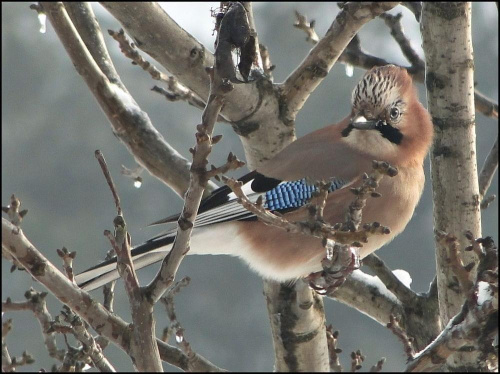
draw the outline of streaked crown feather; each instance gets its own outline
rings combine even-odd
[[[376,116],[381,111],[386,108],[393,105],[403,99],[403,95],[407,86],[411,86],[411,79],[405,69],[392,65],[385,65],[387,66],[376,67],[367,72],[357,85],[353,91],[351,101],[353,109],[357,111],[366,111],[371,112],[375,111],[375,113],[368,113]]]

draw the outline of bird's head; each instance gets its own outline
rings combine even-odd
[[[405,69],[392,65],[373,68],[367,72],[355,88],[352,94],[352,110],[349,122],[342,132],[343,139],[351,146],[362,152],[367,153],[375,159],[381,159],[397,165],[404,165],[417,162],[421,164],[432,141],[433,129],[429,114],[419,102],[410,76]]]

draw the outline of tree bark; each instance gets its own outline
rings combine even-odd
[[[330,371],[325,321],[325,317],[322,297],[310,289],[305,282],[299,281],[293,286],[289,286],[271,281],[264,281],[264,289],[272,330],[274,351],[276,356],[274,371],[281,372],[287,372]]]
[[[434,230],[444,231],[458,237],[460,244],[458,251],[460,260],[466,265],[478,261],[474,254],[463,250],[468,244],[464,234],[464,230],[470,230],[476,238],[481,236],[481,223],[476,154],[475,116],[474,97],[474,66],[471,31],[471,3],[457,2],[428,3],[423,2],[421,26],[424,52],[426,59],[426,82],[428,106],[434,124],[435,136],[430,158],[434,208]],[[436,239],[436,255],[440,318],[443,327],[460,311],[468,291],[458,279],[450,264],[453,253]],[[471,355],[464,354],[463,356],[454,355],[452,362],[448,361],[449,369],[460,370],[477,368],[472,361]],[[469,280],[475,279],[475,269],[469,272]]]

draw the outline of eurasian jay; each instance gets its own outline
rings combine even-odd
[[[382,197],[368,199],[362,214],[362,223],[378,222],[390,228],[390,235],[371,236],[360,250],[360,258],[365,257],[391,240],[403,230],[411,218],[422,193],[424,185],[423,162],[432,141],[433,127],[429,114],[419,101],[411,78],[405,69],[390,65],[374,68],[367,72],[352,92],[352,112],[342,121],[313,132],[293,142],[261,167],[240,178],[248,197],[255,202],[262,194],[265,208],[279,212],[292,221],[304,220],[308,214],[305,206],[315,188],[313,182],[319,180],[332,181],[324,212],[324,220],[332,224],[344,221],[345,214],[354,197],[349,188],[361,185],[363,174],[371,171],[372,160],[386,161],[399,170],[397,176],[383,178],[377,190]],[[282,229],[264,224],[239,204],[229,187],[223,185],[201,202],[193,232],[189,254],[223,254],[241,257],[260,276],[282,282],[294,280],[322,270],[321,262],[326,253],[320,239],[303,234],[289,233]],[[171,248],[177,229],[173,228],[165,234],[156,237],[133,249],[132,254],[136,270],[161,260]],[[86,290],[92,290],[119,277],[115,258],[100,264],[76,276],[76,282]],[[175,215],[161,222],[175,222],[179,215]]]

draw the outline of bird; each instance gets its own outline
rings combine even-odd
[[[316,188],[313,181],[327,181],[331,183],[323,215],[324,220],[332,224],[344,221],[345,214],[354,197],[350,189],[361,186],[363,174],[371,172],[373,160],[384,161],[397,168],[398,174],[392,178],[382,178],[377,190],[382,197],[368,199],[362,213],[362,224],[376,221],[390,228],[390,234],[371,236],[359,250],[361,259],[383,246],[404,230],[410,220],[422,194],[425,180],[423,162],[432,142],[433,127],[430,115],[420,102],[411,77],[406,69],[393,65],[370,68],[354,88],[351,97],[351,113],[341,121],[312,132],[294,141],[261,166],[240,178],[248,198],[255,202],[260,196],[265,208],[281,214],[291,222],[307,219],[307,204]],[[241,205],[229,187],[222,185],[201,202],[195,222],[188,254],[219,254],[239,257],[264,278],[282,282],[293,281],[322,270],[321,261],[325,256],[325,249],[321,239],[300,233],[291,233],[277,227],[266,225]],[[176,228],[163,233],[132,249],[132,257],[137,270],[163,259],[173,245]],[[93,290],[119,277],[115,258],[99,264],[77,275],[76,283],[85,290]],[[156,223],[176,222],[178,214]]]

